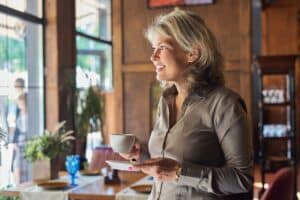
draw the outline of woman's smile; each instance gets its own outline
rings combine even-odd
[[[156,73],[158,73],[162,71],[166,66],[162,64],[155,64]]]

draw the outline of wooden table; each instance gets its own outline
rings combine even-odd
[[[117,184],[113,185],[104,184],[103,180],[98,180],[78,188],[79,189],[75,189],[68,193],[69,197],[70,200],[114,200],[115,198],[116,193],[127,187],[138,180],[145,176],[145,175],[139,172],[119,172],[119,175],[121,180],[121,184]],[[4,190],[0,191],[0,195],[6,196],[9,197],[15,197],[20,195],[20,191],[21,191],[34,185],[35,183],[31,182],[27,182],[22,184],[17,187],[8,190]]]

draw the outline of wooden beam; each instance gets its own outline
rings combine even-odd
[[[58,84],[58,53],[57,48],[58,50],[58,44],[57,39],[58,41],[57,28],[57,1],[50,0],[46,0],[45,3],[47,8],[45,14],[46,23],[45,30],[45,89],[45,98],[46,124],[46,128],[50,129],[55,126],[55,125],[59,120],[59,107]]]
[[[117,132],[122,132],[124,127],[123,126],[123,87],[122,64],[122,19],[121,21],[122,13],[122,0],[115,0],[111,2],[113,3],[112,8],[113,17],[112,21],[113,27],[113,35],[112,40],[114,45],[113,48],[113,64],[114,70],[113,68],[114,86],[114,111],[113,116],[115,120],[115,124],[113,124],[110,130],[110,131]]]
[[[67,120],[67,129],[74,129],[74,109],[75,75],[76,58],[75,27],[75,2],[72,0],[66,0],[62,1],[58,0],[46,0],[45,4],[47,7],[45,15],[46,20],[45,33],[45,50],[46,58],[45,62],[46,66],[45,82],[46,90],[45,96],[46,108],[46,128],[51,129],[60,121]]]

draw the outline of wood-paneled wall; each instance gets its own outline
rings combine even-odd
[[[146,4],[146,1],[136,0],[113,0],[113,42],[114,84],[115,88],[114,93],[114,102],[115,112],[109,114],[108,118],[113,119],[117,122],[108,128],[108,132],[128,132],[137,134],[141,140],[146,141],[150,133],[151,126],[150,98],[150,86],[155,79],[155,75],[154,68],[150,62],[151,48],[144,36],[144,31],[148,24],[157,15],[171,11],[173,8],[165,8],[149,9]],[[246,101],[249,110],[251,110],[251,72],[250,68],[251,50],[250,21],[251,5],[249,0],[217,0],[214,4],[201,6],[191,6],[182,8],[197,12],[205,21],[215,35],[220,44],[221,49],[225,59],[225,73],[227,85],[242,95]]]
[[[262,12],[262,55],[300,55],[300,0],[278,0],[266,7]],[[300,136],[299,138],[300,130],[300,63],[299,59],[296,67],[295,78],[296,86],[295,90],[296,112],[296,128],[297,132],[298,144],[298,152],[300,152]],[[282,80],[280,83],[280,79],[275,80],[268,79],[264,81],[265,85],[268,85],[272,87],[276,87],[278,85],[282,85]]]
[[[299,27],[298,18],[300,6],[300,0],[277,0],[276,2],[266,7],[262,12],[262,55],[284,55],[299,54]]]

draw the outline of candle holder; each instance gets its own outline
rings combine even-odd
[[[121,182],[118,174],[118,170],[113,169],[112,172],[107,174],[104,178],[104,183],[107,184],[120,184],[120,182]]]

